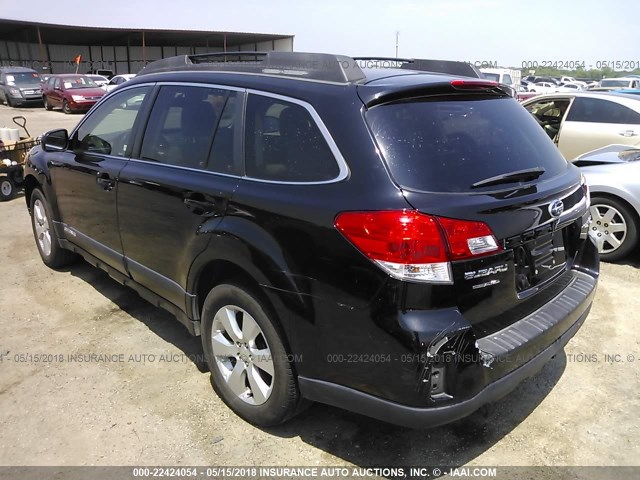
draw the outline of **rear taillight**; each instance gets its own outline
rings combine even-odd
[[[500,249],[494,236],[490,228],[483,222],[468,221],[445,218],[437,218],[445,232],[449,247],[450,260],[459,260],[473,257],[497,251]]]
[[[401,211],[343,212],[336,217],[335,226],[356,248],[391,275],[399,279],[435,283],[452,283],[450,262],[483,255],[500,250],[490,229],[485,223],[436,217],[413,211],[403,210]]]

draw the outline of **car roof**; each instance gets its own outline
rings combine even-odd
[[[559,97],[575,97],[598,98],[633,106],[636,108],[640,108],[640,98],[636,95],[623,93],[601,92],[578,91],[576,92],[561,92],[539,95],[522,103],[533,103],[533,102],[547,99],[551,99]]]
[[[398,64],[391,68],[361,68],[354,58],[337,55],[290,52],[229,52],[229,56],[261,57],[253,61],[220,61],[226,55],[212,54],[172,57],[151,63],[127,83],[132,86],[145,83],[178,81],[206,83],[241,88],[255,89],[302,99],[318,98],[330,94],[341,95],[350,90],[358,95],[366,106],[382,102],[382,98],[400,97],[408,95],[425,95],[427,90],[441,89],[443,93],[453,93],[452,80],[467,80],[476,84],[475,89],[497,92],[507,95],[496,83],[475,77],[411,70],[411,64],[422,69],[424,61],[407,59],[389,59]]]
[[[87,74],[83,74],[77,73],[79,74],[71,73],[67,73],[65,74],[53,74],[49,76],[52,77],[62,78],[81,77],[87,77],[91,75]]]

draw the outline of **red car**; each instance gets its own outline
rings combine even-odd
[[[99,100],[106,94],[105,90],[100,87],[88,76],[76,74],[63,74],[59,75],[52,75],[43,86],[43,97],[44,105],[47,110],[51,110],[55,107],[61,108],[65,113],[80,112],[86,112]]]

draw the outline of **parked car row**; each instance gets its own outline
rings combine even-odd
[[[551,77],[543,77],[529,76],[521,80],[520,84],[527,92],[550,93],[569,91],[591,90],[600,91],[610,91],[624,89],[640,90],[640,78],[634,76],[613,78],[605,78],[598,82],[594,81],[587,82],[574,79],[573,77],[564,76],[559,78]]]
[[[48,110],[59,108],[66,113],[86,112],[107,93],[134,77],[136,75],[130,74],[116,75],[109,80],[105,76],[97,74],[62,74],[41,76],[34,70],[23,67],[0,67],[0,102],[15,107],[30,105],[42,105]]]

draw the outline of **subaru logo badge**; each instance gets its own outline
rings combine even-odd
[[[564,211],[564,205],[562,201],[560,200],[553,200],[549,205],[549,213],[554,217],[559,217]]]

